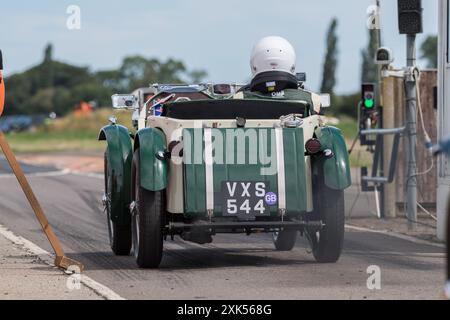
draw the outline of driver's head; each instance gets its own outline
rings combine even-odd
[[[284,38],[276,36],[270,36],[262,39],[256,43],[252,50],[250,64],[253,76],[252,81],[250,86],[252,91],[269,92],[279,91],[288,88],[297,88],[298,84],[295,73],[296,67],[296,55],[293,46]]]

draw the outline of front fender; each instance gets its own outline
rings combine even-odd
[[[164,134],[161,130],[154,128],[145,128],[137,132],[135,140],[135,148],[139,148],[140,164],[141,162],[140,168],[141,186],[145,189],[152,191],[160,191],[166,189],[168,182],[168,160],[161,160],[156,157],[156,153],[159,151],[165,151],[167,146],[166,142],[166,138]]]
[[[321,165],[323,169],[324,182],[327,187],[337,190],[343,190],[351,186],[351,178],[349,156],[346,144],[341,132],[338,128],[332,127],[320,127],[316,129],[315,134],[317,138],[322,143],[322,150],[329,149],[333,150],[334,156],[327,159],[323,157],[321,159]]]
[[[110,201],[111,209],[111,220],[119,224],[128,224],[130,220],[129,206],[131,202],[131,181],[132,145],[128,130],[126,127],[114,124],[105,126],[101,129],[98,138],[101,141],[107,141],[107,152],[108,170],[107,175],[112,181],[112,192]]]

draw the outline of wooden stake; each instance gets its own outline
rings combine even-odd
[[[67,269],[75,267],[79,269],[78,271],[82,272],[84,268],[82,264],[74,260],[68,258],[64,256],[64,252],[57,237],[54,233],[38,201],[21,168],[2,131],[0,131],[0,145],[7,160],[21,187],[33,210],[56,255],[55,265],[63,269]]]

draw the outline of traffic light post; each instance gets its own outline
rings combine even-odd
[[[361,133],[373,132],[373,130],[383,129],[382,116],[382,107],[377,105],[376,96],[377,98],[376,86],[375,84],[367,83],[362,85],[362,98],[359,111],[360,117],[359,129]],[[384,156],[384,141],[383,136],[377,133],[372,135],[364,134],[360,134],[360,141],[361,145],[370,146],[374,154],[374,158],[372,170],[372,177],[384,177],[384,164],[383,160]],[[371,179],[367,175],[369,170],[365,167],[361,168],[362,186],[363,191],[374,191],[376,198],[377,214],[379,218],[384,218],[384,201],[385,197],[384,192],[384,183],[373,181],[373,186],[369,187],[367,183],[371,181],[362,179]],[[375,136],[375,141],[373,138]]]
[[[413,74],[413,69],[416,63],[415,52],[416,50],[415,45],[416,35],[407,35],[407,62],[408,72],[406,73],[405,84],[406,108],[407,147],[407,155],[406,159],[407,163],[407,180],[406,184],[407,190],[406,205],[406,209],[408,220],[408,225],[409,229],[414,229],[417,218],[417,165],[416,154],[417,132],[417,104],[416,87],[417,83]]]
[[[394,128],[384,129],[382,119],[383,107],[377,106],[375,84],[362,84],[362,99],[360,105],[360,114],[359,118],[360,138],[361,145],[370,146],[373,153],[373,163],[370,177],[368,174],[368,167],[361,168],[361,189],[365,192],[375,191],[378,218],[385,218],[384,206],[385,198],[385,185],[393,182],[395,176],[400,140],[405,128]],[[390,154],[389,164],[386,173],[384,165],[384,138],[389,135],[393,135],[393,142]]]
[[[417,132],[417,98],[415,70],[416,66],[416,34],[423,33],[422,18],[422,11],[421,0],[398,0],[398,10],[399,30],[400,34],[405,34],[407,37],[407,66],[405,74],[406,117],[407,145],[407,154],[406,158],[407,172],[407,177],[406,186],[407,190],[406,199],[406,211],[408,219],[408,225],[409,229],[414,229],[417,218],[417,169],[416,154]]]
[[[399,136],[405,131],[407,136],[405,162],[407,169],[406,182],[406,213],[409,229],[414,229],[417,219],[417,165],[416,154],[417,132],[417,112],[416,49],[416,35],[422,32],[422,11],[421,0],[398,0],[398,11],[399,33],[407,35],[407,67],[403,73],[405,81],[404,87],[406,100],[406,128],[382,129],[381,117],[382,107],[376,108],[375,93],[375,84],[363,84],[362,89],[362,100],[360,112],[360,133],[361,145],[375,146],[374,155],[374,162],[372,170],[372,177],[367,177],[367,168],[362,168],[362,188],[366,191],[377,190],[377,186],[392,182],[397,157]],[[394,143],[391,155],[391,160],[388,177],[384,177],[383,161],[379,158],[383,159],[383,137],[387,134],[394,134]],[[378,129],[374,129],[373,120],[377,121]],[[369,181],[373,183],[373,187],[368,186]],[[376,135],[376,140],[368,138]],[[382,191],[381,202],[384,197]],[[382,216],[380,208],[379,210],[380,216]]]

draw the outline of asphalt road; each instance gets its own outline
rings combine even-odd
[[[444,258],[443,249],[435,246],[417,243],[382,234],[347,230],[345,240],[345,249],[339,262],[335,264],[316,264],[305,243],[301,238],[292,252],[275,252],[269,235],[217,235],[211,245],[199,245],[179,240],[166,242],[163,261],[159,270],[138,270],[133,257],[114,257],[109,248],[106,223],[100,200],[104,181],[100,178],[68,174],[52,176],[44,176],[50,169],[28,167],[26,171],[40,173],[30,177],[30,181],[53,227],[68,255],[85,263],[87,275],[128,299],[436,299],[440,298],[444,276]],[[0,160],[0,223],[46,250],[51,249],[14,177],[4,174],[4,161]],[[379,267],[381,272],[381,290],[371,290],[367,289],[367,268],[374,265]]]

